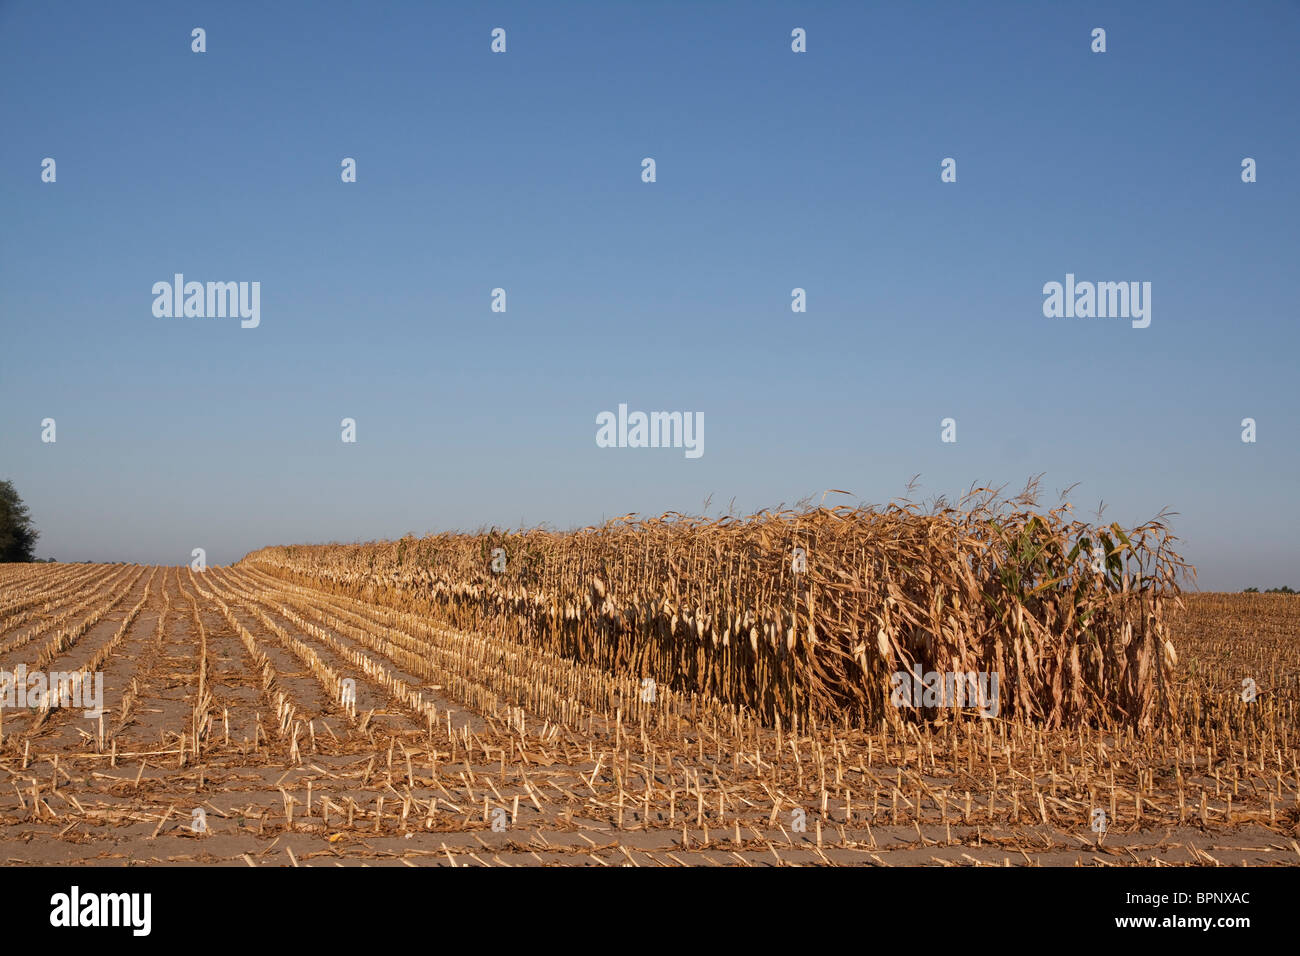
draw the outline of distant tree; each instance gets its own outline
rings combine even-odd
[[[39,533],[32,528],[29,512],[11,482],[7,480],[0,482],[0,562],[31,562],[35,560],[34,549]]]
[[[1300,593],[1288,586],[1265,589],[1262,593],[1275,594],[1295,594]],[[1260,589],[1256,587],[1246,588],[1243,593],[1260,593]]]
[[[1247,587],[1242,593],[1259,593],[1259,589],[1256,587]]]

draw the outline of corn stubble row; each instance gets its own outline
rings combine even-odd
[[[359,597],[319,590],[250,563],[240,568],[139,575],[124,600],[113,583],[81,615],[98,620],[97,632],[57,651],[97,669],[119,659],[111,726],[78,744],[58,737],[75,716],[60,710],[6,735],[5,767],[21,777],[10,812],[24,825],[101,827],[117,843],[122,822],[146,823],[156,838],[192,800],[193,772],[210,774],[231,814],[209,820],[222,833],[330,832],[329,859],[356,834],[487,832],[495,809],[505,809],[517,855],[530,828],[541,828],[533,847],[578,860],[594,844],[578,834],[591,823],[647,832],[645,845],[670,860],[700,850],[768,855],[782,866],[795,854],[849,848],[860,854],[938,850],[950,863],[963,845],[981,857],[1075,850],[1086,840],[1090,862],[1226,862],[1225,849],[1194,832],[1250,827],[1249,849],[1279,863],[1300,859],[1300,791],[1297,787],[1296,703],[1300,698],[1300,603],[1280,595],[1195,595],[1170,620],[1180,658],[1167,695],[1173,718],[1146,732],[1135,725],[1047,728],[1038,720],[905,723],[885,734],[826,724],[767,731],[707,699],[662,688],[653,706],[637,707],[639,682],[630,669],[619,677],[539,647],[527,633],[518,641],[442,624],[404,593],[366,577]],[[159,714],[181,678],[185,709],[173,708],[154,745],[143,724],[121,735],[133,713]],[[240,768],[281,765],[299,770],[268,788]],[[220,733],[228,707],[255,736],[238,747]],[[486,719],[472,731],[458,709],[454,731],[449,701],[466,703]],[[350,676],[370,712],[340,706]],[[107,787],[145,796],[146,803],[122,808]],[[355,763],[312,765],[316,753],[355,758]],[[85,599],[69,587],[59,607],[78,607]],[[61,773],[60,767],[108,768],[108,774]],[[31,660],[57,634],[21,650]],[[806,814],[807,834],[792,832],[795,813]],[[1259,687],[1249,702],[1240,693],[1244,677]],[[117,761],[142,761],[118,780]],[[501,625],[509,617],[496,608],[482,618]],[[105,621],[102,604],[111,600],[119,610]],[[1001,828],[1034,825],[1032,836]],[[1105,832],[1089,828],[1103,810]],[[283,823],[271,822],[283,797]],[[818,556],[808,547],[809,574]]]
[[[656,519],[623,518],[568,534],[538,528],[512,533],[448,534],[369,544],[271,547],[249,554],[243,565],[286,581],[445,622],[448,626],[598,668],[634,686],[650,677],[662,691],[726,704],[770,723],[822,723],[867,728],[916,716],[911,703],[897,708],[890,703],[890,676],[900,671],[998,674],[1001,716],[1050,727],[1085,724],[1150,727],[1171,716],[1170,677],[1178,657],[1168,633],[1168,613],[1179,604],[1178,576],[1187,570],[1162,519],[1127,530],[1117,525],[1095,528],[1072,518],[1068,506],[1039,510],[1032,486],[1014,500],[981,489],[955,505],[815,508],[712,520],[671,513]]]

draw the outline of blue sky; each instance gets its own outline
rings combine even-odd
[[[580,526],[629,512],[753,510],[845,488],[867,503],[894,499],[917,474],[922,497],[1044,475],[1049,502],[1067,485],[1078,514],[1135,524],[1168,507],[1204,589],[1297,585],[1297,183],[1300,4],[573,4],[48,4],[0,3],[0,477],[14,480],[42,533],[38,553],[59,558],[186,564],[194,546],[225,564],[264,544],[377,538],[490,525]],[[618,407],[703,412],[706,451],[596,447],[596,416]],[[1152,282],[1152,323],[1044,317],[1044,283],[1088,280]],[[261,282],[261,320],[154,317],[152,286],[180,271],[188,280]],[[342,157],[357,159],[357,183],[340,181]],[[1092,28],[1107,29],[1107,53],[1090,52]],[[957,159],[957,183],[939,182],[944,157]],[[490,52],[492,28],[507,30],[507,53]],[[807,289],[807,313],[790,311],[792,288]],[[357,419],[357,443],[340,441],[342,418]],[[957,443],[939,441],[944,417],[957,420]],[[807,30],[807,53],[790,51],[792,28]],[[1242,418],[1257,420],[1258,442],[1241,442]],[[192,28],[207,30],[207,53],[191,52]],[[1245,156],[1258,161],[1258,182],[1240,181]],[[42,158],[57,160],[57,182],[41,182]],[[495,287],[507,290],[507,313],[489,310]],[[57,420],[57,443],[40,441],[45,417]],[[656,160],[657,182],[641,182],[642,158]]]

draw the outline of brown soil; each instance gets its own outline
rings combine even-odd
[[[0,750],[0,862],[15,864],[440,865],[1039,865],[1300,864],[1294,719],[1288,736],[1209,734],[1200,751],[1151,737],[1040,729],[977,719],[930,726],[915,732],[778,731],[653,715],[634,724],[614,715],[588,714],[567,728],[525,716],[523,728],[503,711],[478,713],[348,633],[347,623],[378,635],[399,626],[366,603],[323,593],[316,600],[255,570],[59,566],[0,566],[0,670],[71,671],[96,660],[104,676],[104,717],[88,720],[80,708],[4,709]],[[1297,643],[1300,621],[1280,604],[1194,596],[1178,642],[1185,667],[1225,630],[1251,635],[1243,660]],[[438,714],[432,722],[390,692],[394,678],[417,688]],[[325,673],[356,681],[356,712],[336,699]],[[236,623],[275,671],[269,687]],[[1108,814],[1104,836],[1089,827],[1096,807]]]

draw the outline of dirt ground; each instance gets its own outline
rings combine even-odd
[[[1294,701],[1273,699],[1280,722],[1190,742],[1152,736],[1038,730],[994,720],[957,721],[920,731],[867,733],[801,729],[797,735],[704,717],[580,714],[563,726],[513,710],[509,684],[456,662],[469,636],[422,628],[357,599],[318,593],[243,566],[205,571],[120,565],[0,565],[0,670],[103,672],[103,715],[87,718],[84,707],[4,707],[0,725],[0,861],[10,864],[177,865],[638,865],[1300,865],[1300,793],[1296,769]],[[1270,599],[1255,606],[1193,595],[1179,646],[1209,648],[1226,631],[1279,660],[1300,644],[1300,620]],[[404,653],[436,654],[450,677],[438,684],[404,671]],[[355,683],[355,706],[339,690],[339,679]],[[553,692],[562,695],[567,672],[557,670]]]

